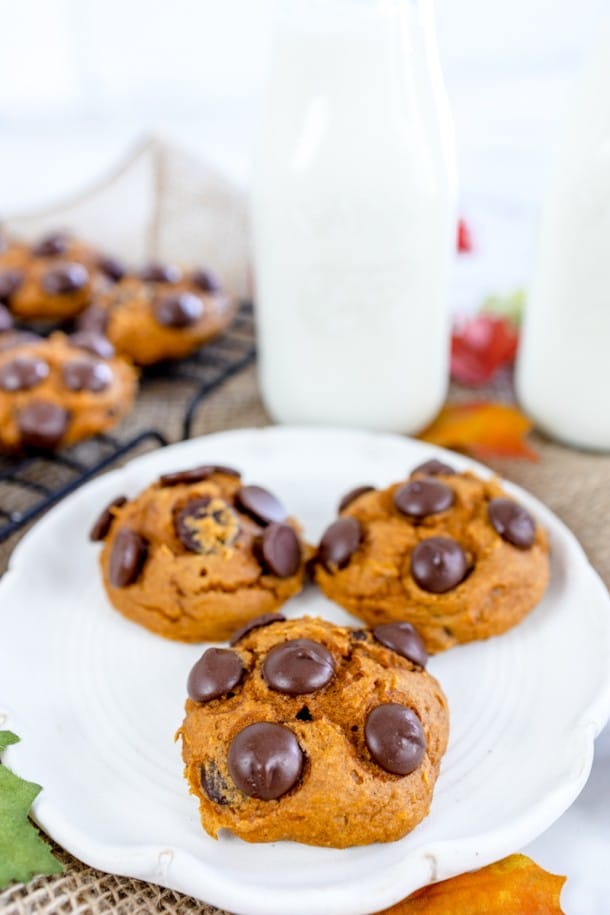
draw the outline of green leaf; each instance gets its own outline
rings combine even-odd
[[[513,293],[504,295],[492,295],[485,299],[480,312],[497,315],[506,318],[514,323],[518,327],[521,322],[525,305],[526,297],[525,290],[521,289],[517,289]]]
[[[50,848],[28,817],[31,805],[41,789],[38,785],[26,781],[18,777],[3,765],[0,765],[0,890],[12,881],[27,882],[36,874],[53,874],[63,871],[63,866],[53,855]],[[19,741],[18,737],[10,731],[0,731],[0,751]]]

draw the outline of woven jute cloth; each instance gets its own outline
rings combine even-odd
[[[497,473],[531,491],[552,509],[575,533],[606,584],[610,586],[610,456],[576,451],[537,436],[532,441],[540,456],[539,462],[508,460],[487,462]],[[64,874],[50,878],[38,877],[26,885],[14,884],[0,893],[0,914],[7,915],[67,915],[74,912],[83,915],[158,913],[220,915],[221,911],[173,891],[132,879],[102,873],[83,864],[58,847],[53,846],[65,867]],[[196,435],[233,428],[262,426],[270,422],[258,395],[255,370],[253,366],[232,379],[202,404],[197,416],[194,429]],[[171,442],[179,438],[186,391],[160,381],[146,386],[137,407],[122,431],[126,435],[152,426],[162,431]],[[4,570],[17,536],[0,546],[0,570]]]

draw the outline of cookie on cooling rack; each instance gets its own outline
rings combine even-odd
[[[58,320],[72,318],[81,313],[89,304],[94,294],[108,287],[122,275],[122,267],[118,262],[105,256],[95,248],[65,232],[57,232],[46,236],[31,245],[20,241],[7,241],[0,253],[0,302],[7,306],[13,314],[23,319]]]
[[[104,583],[110,601],[121,614],[164,637],[189,642],[224,639],[237,627],[262,613],[272,613],[303,587],[305,564],[311,552],[302,540],[298,524],[288,516],[285,508],[273,494],[259,486],[243,484],[239,473],[231,468],[208,465],[165,475],[133,499],[114,501],[93,528],[93,540],[105,540],[100,559]]]
[[[101,331],[112,341],[118,352],[127,356],[138,365],[146,366],[167,360],[184,358],[223,332],[235,315],[235,304],[229,296],[222,291],[213,275],[203,270],[185,272],[174,265],[151,264],[138,275],[129,275],[96,299],[95,303],[81,319],[80,327]]]
[[[6,452],[18,452],[29,449],[52,451],[75,443],[112,428],[130,411],[137,391],[137,376],[135,370],[123,360],[115,357],[113,348],[108,341],[94,334],[79,333],[69,336],[57,332],[47,339],[7,329],[0,337],[0,449]]]
[[[343,847],[396,840],[412,830],[428,813],[442,757],[447,745],[449,723],[447,701],[437,681],[425,671],[426,653],[418,634],[409,623],[393,623],[370,630],[342,628],[319,619],[274,620],[266,617],[234,635],[230,648],[208,648],[189,674],[185,719],[180,730],[185,773],[192,793],[199,799],[202,827],[215,838],[224,827],[249,842],[292,840],[318,846]]]
[[[409,479],[380,490],[361,486],[342,499],[339,518],[328,527],[320,543],[315,562],[315,578],[324,594],[370,625],[407,618],[417,627],[429,651],[441,651],[454,645],[500,634],[519,623],[541,600],[549,579],[548,541],[544,530],[524,507],[505,493],[497,479],[483,480],[471,472],[457,473],[450,467],[435,460],[416,468]]]

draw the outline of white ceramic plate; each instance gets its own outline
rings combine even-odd
[[[313,542],[335,513],[338,497],[357,483],[389,484],[435,452],[459,468],[473,463],[403,438],[348,431],[277,428],[224,433],[183,443],[136,460],[87,485],[49,513],[19,545],[0,587],[0,707],[7,713],[4,725],[19,733],[23,741],[6,753],[6,762],[20,774],[45,786],[33,809],[40,826],[77,857],[98,868],[163,884],[243,915],[362,915],[381,909],[423,885],[490,862],[516,850],[542,832],[570,805],[585,783],[592,761],[593,741],[610,713],[610,619],[608,594],[569,531],[542,505],[516,487],[508,487],[551,533],[553,579],[543,603],[517,629],[488,642],[459,647],[432,659],[429,666],[448,694],[453,726],[429,818],[399,842],[342,850],[320,849],[289,843],[250,845],[232,837],[212,841],[200,828],[196,804],[183,781],[179,746],[171,739],[181,721],[187,673],[203,648],[168,642],[127,621],[109,607],[98,580],[97,547],[86,540],[90,524],[104,505],[118,493],[133,495],[161,473],[210,461],[238,466],[247,479],[271,487],[302,522]],[[319,614],[336,622],[357,622],[311,588],[288,604],[288,615]]]

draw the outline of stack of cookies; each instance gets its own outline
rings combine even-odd
[[[202,269],[185,271],[174,265],[152,263],[136,272],[129,272],[122,263],[65,232],[54,232],[30,244],[0,234],[0,450],[11,453],[31,449],[53,451],[112,428],[130,411],[137,393],[137,367],[186,357],[221,333],[230,324],[235,312],[235,304],[221,289],[214,275]],[[42,324],[46,331],[50,322],[55,332],[49,340],[37,334]],[[81,351],[77,360],[74,350]]]
[[[504,492],[499,482],[431,460],[413,470],[410,477],[380,490],[363,484],[340,499],[338,513],[315,548],[305,542],[300,525],[273,493],[255,484],[243,482],[238,471],[222,465],[207,465],[165,474],[132,500],[119,495],[95,522],[90,538],[103,543],[100,561],[105,591],[116,610],[157,634],[187,642],[228,640],[228,645],[207,648],[188,675],[185,717],[179,730],[187,783],[199,802],[202,827],[215,838],[223,828],[252,843],[286,839],[335,848],[396,840],[412,830],[428,813],[449,733],[448,701],[436,679],[426,671],[428,654],[505,632],[531,612],[544,594],[549,574],[547,535],[528,511]],[[308,577],[365,625],[344,628],[316,618],[286,619],[279,608],[302,588]]]

